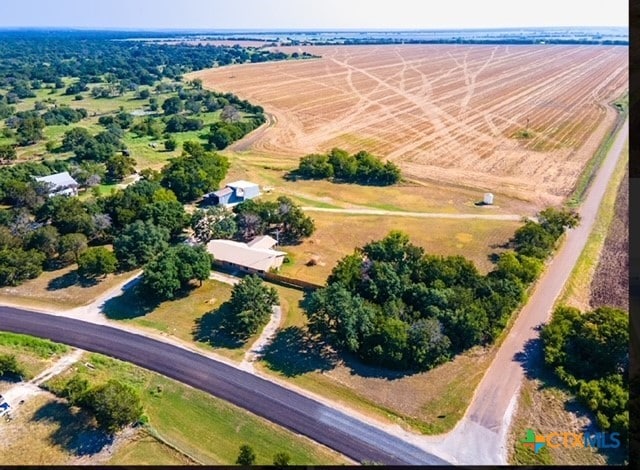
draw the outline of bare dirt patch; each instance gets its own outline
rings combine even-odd
[[[591,284],[591,297],[590,302],[592,307],[613,306],[629,311],[629,305],[629,189],[628,170],[619,188],[615,204],[615,214],[610,226],[595,274]]]
[[[595,46],[505,46],[404,45],[400,46],[326,46],[304,48],[309,52],[323,56],[318,60],[241,65],[192,73],[187,78],[201,77],[207,87],[231,92],[264,106],[275,118],[275,125],[253,143],[253,150],[272,155],[294,157],[339,146],[351,151],[365,150],[397,162],[405,174],[438,182],[484,188],[525,197],[541,204],[559,203],[569,192],[616,114],[604,105],[622,93],[628,80],[628,48]],[[531,136],[527,139],[513,138],[523,128]]]

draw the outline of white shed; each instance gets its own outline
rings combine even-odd
[[[483,203],[486,205],[492,205],[494,200],[494,195],[491,193],[486,193],[484,194]]]

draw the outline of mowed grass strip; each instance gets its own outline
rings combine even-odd
[[[92,369],[82,364],[47,382],[53,388],[59,387],[75,374],[85,377],[92,383],[101,383],[112,378],[128,383],[139,391],[150,426],[160,437],[185,454],[205,464],[234,464],[241,444],[247,443],[253,447],[258,457],[257,464],[262,465],[271,464],[273,455],[278,452],[287,452],[291,457],[291,464],[306,465],[338,464],[348,462],[345,458],[324,447],[275,425],[242,409],[195,389],[133,365],[97,354],[88,354],[82,362],[91,362]],[[136,457],[144,461],[149,458],[146,452],[139,450]]]

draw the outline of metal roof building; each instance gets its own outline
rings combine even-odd
[[[207,245],[207,251],[214,256],[214,261],[223,266],[237,268],[249,272],[263,273],[275,268],[279,268],[282,264],[287,253],[266,248],[256,247],[257,244],[268,242],[264,237],[257,237],[262,240],[255,239],[251,241],[257,243],[252,246],[245,243],[228,240],[211,240]]]
[[[47,176],[39,177],[35,177],[36,181],[45,183],[49,185],[49,197],[57,195],[77,195],[78,183],[67,171]]]

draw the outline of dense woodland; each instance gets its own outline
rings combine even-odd
[[[0,31],[0,118],[5,124],[0,129],[0,201],[6,206],[0,210],[0,285],[17,285],[40,274],[43,269],[54,270],[76,263],[80,277],[92,281],[115,271],[146,267],[143,285],[160,298],[171,298],[188,288],[192,281],[206,279],[212,259],[202,247],[182,244],[191,221],[182,204],[196,202],[205,193],[218,189],[230,166],[226,158],[216,153],[265,122],[264,109],[228,93],[204,90],[201,81],[182,82],[182,74],[193,70],[236,63],[308,58],[309,54],[294,56],[253,48],[158,43],[126,40],[121,33],[42,31],[19,32]],[[238,221],[244,233],[261,233],[271,229],[282,230],[284,240],[298,238],[313,231],[313,223],[288,199],[277,204],[291,209],[290,214],[266,218],[265,211],[255,217],[247,212],[259,212],[260,203],[254,203]],[[137,182],[109,192],[100,191],[101,185],[116,185],[135,172],[138,166],[137,154],[127,147],[139,139],[150,139],[150,147],[163,140],[164,151],[183,150],[178,157],[170,159],[160,171],[140,170]],[[80,185],[83,197],[48,196],[49,187],[34,180],[34,176],[44,176],[68,170]],[[138,102],[141,112],[136,114],[116,106],[116,111],[95,112],[96,103],[105,102],[104,109],[113,110],[112,100],[118,103]],[[33,148],[44,149],[44,158],[17,157]],[[91,113],[81,105],[88,99],[94,100]]]
[[[401,232],[392,232],[382,240],[370,243],[339,261],[329,277],[325,287],[309,295],[306,304],[310,332],[326,344],[338,350],[355,354],[366,362],[404,370],[427,370],[474,346],[490,343],[502,332],[512,314],[522,303],[527,288],[540,274],[544,262],[566,228],[575,226],[578,221],[577,214],[548,208],[539,214],[539,222],[528,222],[516,232],[512,241],[513,249],[502,253],[497,260],[495,269],[483,277],[471,262],[460,256],[443,257],[425,254],[423,249],[410,243],[409,238]]]

